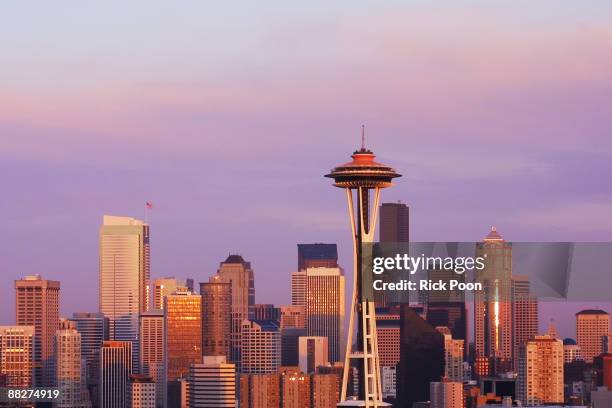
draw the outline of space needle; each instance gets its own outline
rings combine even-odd
[[[364,286],[364,281],[369,282],[367,275],[369,269],[364,267],[362,259],[363,251],[370,249],[368,245],[374,242],[375,225],[377,220],[381,189],[391,187],[393,178],[401,177],[393,168],[375,161],[375,155],[365,147],[364,127],[362,125],[362,148],[354,152],[351,161],[336,167],[325,177],[334,179],[334,186],[345,189],[353,239],[353,287],[340,402],[337,407],[387,407],[391,405],[382,401],[381,379],[376,330],[375,303],[373,297],[367,295],[371,289]],[[359,386],[358,395],[347,396],[349,374],[351,366],[356,366]]]

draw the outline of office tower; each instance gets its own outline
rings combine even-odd
[[[441,326],[449,328],[454,339],[459,339],[466,340],[467,332],[467,311],[465,303],[465,292],[454,290],[438,290],[434,291],[426,291],[420,294],[426,309],[426,320],[434,327]],[[453,279],[462,283],[465,282],[465,274],[458,274],[451,270],[442,270],[434,269],[428,271],[428,279],[435,282],[440,281],[448,283]]]
[[[298,272],[308,268],[325,267],[331,268],[338,267],[338,256],[336,244],[313,243],[315,244],[298,244]]]
[[[286,328],[281,329],[281,366],[299,366],[299,337],[306,336],[307,332],[305,328],[286,327]]]
[[[139,331],[140,351],[140,371],[143,376],[151,378],[154,384],[155,390],[155,398],[156,406],[162,408],[166,406],[166,396],[167,382],[165,372],[165,366],[164,343],[165,336],[164,327],[164,314],[162,310],[155,310],[140,314],[140,327]]]
[[[302,307],[306,308],[306,270],[291,273],[291,304],[294,306]]]
[[[210,282],[223,282],[231,284],[232,302],[232,318],[230,332],[230,352],[229,361],[237,364],[238,372],[241,359],[241,341],[240,339],[243,320],[248,319],[253,317],[253,307],[255,303],[254,273],[250,263],[244,260],[242,256],[230,254],[223,263],[221,262],[216,275],[210,278]]]
[[[129,380],[127,397],[128,401],[128,408],[156,408],[156,383],[152,378],[145,375],[131,375]]]
[[[459,382],[463,382],[464,340],[458,339],[453,339],[450,329],[446,327],[435,327],[444,337],[445,367],[445,372],[444,377],[451,381]]]
[[[7,387],[32,387],[34,384],[33,374],[34,340],[36,330],[34,326],[0,326],[0,371],[4,376],[4,382]]]
[[[162,310],[164,303],[164,297],[177,291],[185,292],[186,291],[194,292],[193,279],[188,279],[182,280],[172,277],[167,277],[165,278],[159,278],[154,280],[153,285],[153,308],[157,310]]]
[[[353,280],[354,284],[353,297],[351,301],[351,313],[345,358],[341,397],[343,406],[387,406],[382,401],[380,367],[378,362],[374,297],[372,288],[368,281],[372,278],[362,260],[364,255],[363,250],[370,251],[371,247],[363,244],[373,243],[381,190],[392,185],[392,179],[401,176],[392,168],[374,161],[375,156],[371,151],[366,149],[363,140],[361,149],[353,153],[351,162],[335,167],[326,177],[334,178],[334,185],[345,190],[347,198],[353,242],[354,254]],[[359,381],[357,400],[347,401],[347,392],[349,384],[349,369],[353,360],[356,364],[357,376]],[[330,359],[336,361],[336,354],[331,353]],[[372,202],[370,202],[370,190],[373,190]],[[350,349],[355,343],[355,350]],[[364,136],[362,127],[362,139]],[[328,336],[332,344],[332,338]]]
[[[317,367],[329,364],[328,351],[328,341],[327,337],[308,336],[299,337],[299,368],[303,373],[310,374],[316,371]]]
[[[376,308],[376,329],[378,344],[378,352],[381,371],[381,384],[384,398],[395,397],[396,371],[396,367],[400,360],[400,316],[398,306],[391,308]]]
[[[287,306],[280,306],[280,325],[281,329],[288,328],[306,328],[305,313],[305,308],[302,306],[285,305]]]
[[[72,408],[89,407],[91,404],[86,386],[86,382],[83,382],[86,361],[81,355],[81,334],[76,330],[76,326],[74,322],[67,320],[61,320],[59,329],[54,336],[54,348],[53,353],[55,360],[55,385],[60,391],[59,398],[55,401],[57,408]]]
[[[174,381],[180,378],[186,378],[189,371],[189,364],[201,361],[202,330],[201,321],[201,296],[187,292],[176,292],[166,296],[164,305],[165,321],[164,331],[166,335],[165,354],[167,361],[166,377],[168,381]]]
[[[208,283],[200,283],[200,293],[202,297],[202,355],[213,356],[226,356],[229,360],[230,354],[230,338],[232,318],[232,304],[231,283],[210,282]]]
[[[277,322],[273,321],[260,321],[245,319],[242,325],[242,341],[241,372],[245,374],[264,374],[275,373],[279,368],[281,364],[281,333]]]
[[[486,259],[484,269],[475,271],[475,281],[483,284],[483,290],[474,292],[475,351],[478,358],[488,359],[490,366],[490,371],[494,376],[512,370],[511,360],[513,351],[512,336],[513,332],[512,325],[512,245],[504,240],[493,226],[490,232],[476,248],[476,257],[482,257]]]
[[[280,322],[280,308],[275,307],[273,304],[255,304],[253,308],[253,318],[256,320],[272,320]]]
[[[342,269],[338,267],[332,268],[310,268],[306,269],[306,327],[308,336],[323,336],[328,338],[329,354],[330,362],[336,362],[341,360],[342,347],[344,343],[342,335],[344,327],[345,305],[345,280]]]
[[[610,317],[608,313],[602,310],[594,310],[590,309],[581,311],[576,314],[576,323],[577,343],[581,349],[583,359],[588,363],[592,363],[594,357],[602,353],[602,338],[610,333]]]
[[[444,375],[445,354],[444,349],[444,336],[428,323],[414,310],[407,304],[402,304],[400,311],[400,361],[398,365],[397,384],[401,384],[397,389],[397,399],[399,406],[411,407],[414,402],[429,401],[430,382],[439,382]]]
[[[382,203],[380,210],[379,236],[380,242],[387,243],[391,243],[400,242],[405,243],[409,242],[409,207],[403,203],[400,202],[396,203]]]
[[[244,374],[240,375],[240,408],[261,408],[280,407],[280,375],[276,373],[272,374]]]
[[[513,357],[514,371],[518,372],[518,357],[520,346],[532,339],[537,335],[538,329],[538,302],[536,297],[531,295],[529,278],[527,276],[515,275],[512,278],[512,331]]]
[[[448,381],[441,382],[430,382],[430,389],[431,401],[430,408],[463,408],[464,404],[463,397],[463,386],[462,382]]]
[[[112,341],[104,341],[100,353],[100,408],[129,408],[127,404],[128,383],[130,375],[132,374],[132,341]]]
[[[189,371],[189,408],[231,408],[236,407],[236,375],[235,364],[227,363],[225,356],[204,356],[201,363],[191,363]]]
[[[340,385],[340,377],[336,374],[311,374],[311,394],[312,408],[335,408],[339,401]]]
[[[568,364],[578,360],[583,360],[581,351],[580,346],[578,346],[575,340],[570,338],[563,339],[564,351],[564,364]]]
[[[564,388],[563,343],[559,340],[546,336],[537,336],[521,347],[520,353],[518,397],[525,405],[552,404],[562,404],[564,400]]]
[[[281,403],[283,408],[309,408],[311,405],[310,395],[311,395],[310,379],[308,375],[295,370],[287,370],[281,374]]]
[[[113,340],[132,342],[132,366],[136,374],[139,369],[139,346],[138,341],[139,319],[140,314],[148,310],[149,302],[150,267],[149,226],[142,221],[133,218],[112,216],[105,215],[99,231],[99,304],[100,310],[109,320],[109,338]]]
[[[38,275],[33,275],[15,281],[16,299],[16,324],[22,326],[35,326],[34,347],[34,382],[36,386],[52,386],[54,381],[53,361],[53,348],[54,336],[59,327],[59,300],[60,282],[45,280]]]

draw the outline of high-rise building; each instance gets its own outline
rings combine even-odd
[[[230,354],[230,338],[232,319],[232,304],[231,283],[215,282],[200,283],[200,293],[202,297],[202,354],[206,356],[226,356],[229,360]]]
[[[281,406],[284,408],[309,408],[311,405],[311,385],[309,376],[296,370],[289,369],[281,373],[281,393]]]
[[[241,255],[230,254],[223,263],[221,262],[216,275],[210,278],[210,282],[223,282],[231,284],[232,302],[232,318],[230,332],[230,352],[229,361],[237,364],[238,370],[241,359],[241,342],[240,338],[241,334],[243,320],[253,318],[253,309],[255,302],[254,271],[251,267],[250,262],[245,261]]]
[[[338,267],[338,253],[336,244],[313,243],[315,244],[298,244],[298,272],[309,268],[326,267],[331,268]]]
[[[302,271],[292,272],[291,275],[291,304],[294,306],[306,308],[306,270],[300,270]]]
[[[364,137],[364,129],[362,126],[362,147],[353,153],[351,161],[336,167],[324,177],[333,178],[335,186],[344,190],[346,194],[351,228],[354,252],[353,283],[354,287],[351,305],[347,343],[350,347],[345,348],[344,369],[340,401],[343,406],[388,406],[382,399],[382,392],[379,360],[378,362],[375,310],[375,299],[371,284],[367,282],[372,278],[363,260],[371,250],[374,239],[380,200],[381,189],[392,186],[392,179],[402,176],[392,168],[376,161],[373,152],[365,148]],[[348,396],[349,374],[353,361],[358,383],[357,395]],[[337,355],[331,352],[330,359],[334,361]],[[328,336],[332,345],[334,340]]]
[[[156,383],[152,378],[145,375],[131,375],[129,381],[127,395],[128,408],[156,408]]]
[[[245,319],[242,325],[242,337],[241,372],[245,374],[268,374],[277,372],[281,364],[281,335],[277,321],[261,321]]]
[[[33,376],[34,340],[36,330],[34,326],[0,326],[0,373],[4,376],[3,381],[6,387],[32,387],[34,384]]]
[[[280,322],[280,308],[276,307],[272,304],[255,304],[253,308],[253,318],[256,320],[272,320]]]
[[[316,371],[317,367],[329,364],[328,351],[328,340],[326,337],[308,336],[299,337],[299,368],[303,373],[310,374]]]
[[[588,363],[592,363],[595,356],[607,351],[603,349],[603,345],[602,338],[610,333],[610,317],[608,313],[602,310],[597,310],[589,309],[576,313],[576,323],[577,343],[581,349],[583,359]]]
[[[132,370],[132,356],[131,350],[133,342],[129,341],[114,341],[110,340],[103,343],[100,353],[100,404],[100,408],[128,408],[128,383]]]
[[[166,335],[165,354],[167,361],[166,381],[174,381],[180,378],[186,378],[189,371],[189,364],[201,361],[202,328],[201,323],[201,296],[187,292],[176,292],[165,297],[164,311],[165,315],[165,324],[164,331]]]
[[[388,308],[376,308],[376,329],[378,344],[378,351],[381,370],[381,384],[384,398],[395,397],[396,371],[396,367],[400,360],[400,316],[398,307]]]
[[[244,374],[240,375],[240,408],[261,408],[280,407],[280,375],[276,373],[272,374]]]
[[[121,217],[105,215],[99,231],[99,302],[100,310],[109,320],[109,338],[118,341],[130,341],[132,345],[132,366],[137,374],[139,367],[139,346],[138,342],[139,320],[140,314],[148,310],[149,304],[150,265],[149,226],[143,221],[128,217]]]
[[[400,360],[397,373],[397,399],[399,406],[412,407],[413,403],[430,400],[429,388],[429,382],[439,382],[444,376],[445,363],[444,338],[442,334],[432,326],[407,304],[402,304],[400,314]]]
[[[164,314],[162,310],[155,310],[140,314],[140,328],[139,332],[140,350],[140,371],[142,375],[149,378],[153,381],[155,390],[155,400],[157,408],[164,408],[166,405],[166,395],[167,383],[165,372],[165,358],[164,341],[165,337],[164,326]]]
[[[344,343],[342,333],[344,328],[345,306],[345,278],[341,268],[322,268],[306,268],[306,327],[308,336],[322,336],[328,338],[329,356],[330,362],[340,361]]]
[[[440,382],[430,382],[430,393],[431,399],[430,408],[463,408],[464,404],[463,397],[463,383],[454,381],[444,381]]]
[[[569,364],[575,361],[583,360],[581,351],[580,346],[578,346],[575,340],[570,338],[563,339],[564,351],[564,363]]]
[[[180,280],[173,277],[168,277],[164,278],[159,278],[154,280],[153,285],[153,308],[157,310],[163,309],[164,299],[166,295],[174,293],[176,291],[187,291],[194,292],[193,279]]]
[[[435,291],[425,291],[419,295],[426,307],[426,320],[434,327],[441,326],[449,328],[454,339],[467,340],[467,311],[465,303],[465,292],[454,290],[437,290]],[[452,280],[458,281],[462,283],[465,282],[465,274],[457,274],[453,270],[433,269],[427,271],[428,275],[428,279],[435,282],[440,281],[448,283]]]
[[[485,258],[485,268],[476,271],[475,281],[481,283],[484,289],[474,292],[474,312],[475,346],[476,358],[484,358],[489,360],[491,374],[496,375],[512,370],[511,360],[513,351],[512,304],[512,245],[504,240],[494,226],[482,242],[477,244],[476,256]]]
[[[528,276],[513,275],[512,280],[512,320],[513,318],[512,328],[513,357],[514,371],[518,372],[518,358],[520,347],[529,340],[533,339],[537,335],[538,329],[538,304],[537,297],[530,294],[530,282]]]
[[[312,408],[335,408],[339,401],[340,385],[340,377],[336,374],[311,374],[311,394]]]
[[[52,386],[54,381],[53,352],[54,336],[59,327],[59,300],[60,282],[42,279],[39,275],[33,275],[15,281],[16,299],[16,324],[22,326],[35,326],[34,347],[34,381],[36,386]]]
[[[88,408],[91,404],[85,379],[86,361],[81,355],[81,334],[76,330],[76,326],[74,322],[67,320],[62,320],[58,331],[56,332],[54,341],[55,375],[55,385],[60,391],[59,398],[54,402],[58,408]]]
[[[444,377],[450,381],[461,382],[463,381],[464,342],[464,340],[458,339],[453,339],[450,329],[446,327],[435,327],[444,337],[445,367],[445,372]]]
[[[383,243],[396,243],[398,242],[405,243],[409,242],[409,207],[403,203],[399,202],[397,203],[383,203],[380,207],[379,240]]]
[[[564,400],[564,380],[563,345],[562,341],[546,336],[537,336],[533,339],[528,341],[521,347],[519,356],[518,399],[528,406],[543,404],[562,404]]]
[[[232,408],[236,407],[236,377],[235,364],[227,363],[225,356],[204,356],[201,363],[191,363],[189,373],[189,408]]]

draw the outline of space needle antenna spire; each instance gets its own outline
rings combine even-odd
[[[366,125],[362,124],[361,129],[361,140],[362,144],[361,149],[364,150],[365,150],[365,126]]]

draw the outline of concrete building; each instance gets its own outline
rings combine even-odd
[[[262,321],[245,319],[243,322],[241,335],[242,341],[241,366],[241,373],[246,374],[267,374],[276,373],[281,365],[281,334],[279,328],[278,323],[274,321]]]
[[[530,282],[528,276],[512,275],[512,319],[513,357],[514,371],[518,372],[519,348],[537,335],[539,318],[537,297],[531,295]]]
[[[308,336],[299,337],[299,368],[303,373],[310,374],[316,371],[317,367],[327,365],[329,364],[328,351],[328,340],[326,337]]]
[[[129,381],[128,392],[127,396],[128,408],[156,408],[156,383],[152,378],[145,375],[131,375]]]
[[[67,320],[61,320],[59,329],[54,336],[55,380],[55,385],[60,391],[59,397],[55,403],[57,408],[87,408],[91,406],[89,395],[86,382],[86,361],[81,354],[81,334],[76,330],[76,326],[74,322]]]
[[[128,217],[121,217],[105,215],[99,231],[99,300],[100,310],[109,320],[109,339],[120,341],[130,341],[132,345],[132,366],[137,374],[139,368],[139,344],[138,339],[140,314],[149,310],[150,260],[149,235],[149,226],[142,221]]]
[[[444,338],[445,368],[445,378],[454,382],[462,382],[463,380],[464,344],[464,340],[453,339],[450,330],[446,327],[437,327],[436,329],[443,334]]]
[[[15,281],[16,296],[15,300],[16,324],[22,326],[35,326],[34,347],[34,382],[37,387],[52,386],[54,381],[53,356],[54,339],[55,333],[59,328],[59,302],[60,282],[42,279],[40,275],[32,275]]]
[[[602,310],[597,310],[589,309],[576,313],[576,322],[577,344],[581,350],[583,359],[588,363],[592,363],[594,357],[608,351],[603,349],[603,337],[610,334],[610,317],[608,313]]]
[[[189,378],[189,408],[232,408],[237,406],[236,401],[236,375],[235,364],[227,363],[225,356],[204,356],[201,363],[193,363],[190,365]]]
[[[463,386],[462,382],[446,381],[441,382],[430,382],[430,408],[463,408]]]
[[[277,372],[273,374],[244,374],[240,375],[240,408],[259,408],[280,407],[280,376]]]
[[[99,394],[100,399],[99,408],[129,408],[128,403],[128,386],[129,379],[132,374],[132,357],[131,348],[133,343],[130,341],[114,341],[110,340],[103,343],[100,353],[100,387]]]
[[[166,368],[166,362],[164,344],[165,335],[164,326],[164,314],[163,310],[155,310],[140,314],[140,327],[139,331],[140,351],[140,371],[144,377],[150,378],[153,381],[155,389],[156,405],[159,408],[165,407],[167,403],[166,394],[167,387]]]
[[[309,408],[311,405],[311,385],[309,376],[296,370],[287,370],[281,374],[281,408]]]
[[[564,402],[564,358],[562,341],[546,336],[537,336],[532,340],[528,341],[521,349],[519,358],[518,397],[524,404],[530,406],[540,404],[559,404]]]

